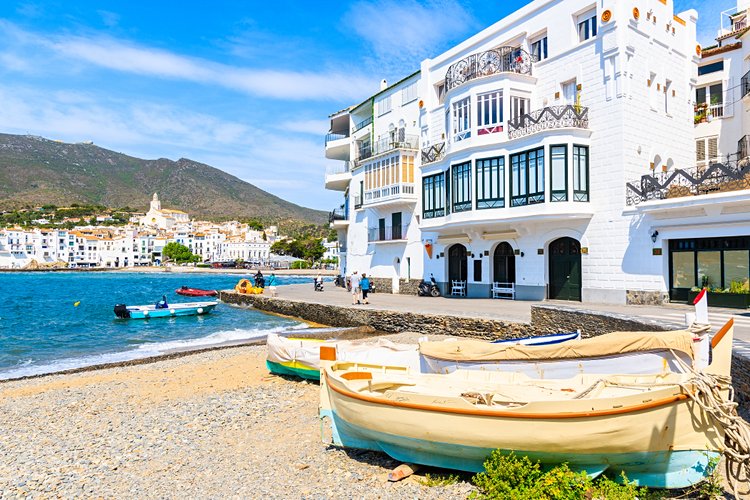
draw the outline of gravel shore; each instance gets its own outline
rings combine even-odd
[[[317,410],[319,386],[311,383],[269,375],[265,367],[266,346],[248,346],[207,352],[143,365],[109,368],[95,371],[0,383],[0,457],[0,498],[37,497],[217,498],[221,497],[282,498],[465,498],[473,489],[467,477],[448,487],[427,487],[418,483],[419,476],[391,484],[385,477],[399,463],[380,453],[339,450],[321,443]],[[400,335],[402,341],[415,339]],[[430,469],[419,472],[441,473]]]

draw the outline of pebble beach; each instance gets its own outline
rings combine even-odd
[[[429,499],[466,498],[473,488],[467,476],[449,487],[426,486],[419,483],[424,472],[439,473],[444,471],[420,470],[418,474],[395,484],[387,481],[387,473],[400,464],[383,454],[339,449],[322,443],[317,412],[319,385],[270,375],[265,366],[266,346],[258,345],[208,351],[151,363],[48,376],[0,383],[0,457],[0,498],[117,497],[142,498],[414,498]],[[389,338],[402,341],[415,341],[407,334]]]

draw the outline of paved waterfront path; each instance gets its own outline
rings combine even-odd
[[[692,306],[681,304],[670,304],[662,306],[643,306],[578,303],[565,301],[547,301],[541,302],[508,300],[440,297],[436,298],[382,293],[375,293],[370,296],[371,304],[351,306],[351,294],[327,281],[324,292],[314,292],[312,283],[279,287],[279,297],[284,299],[333,305],[430,314],[442,314],[473,318],[495,319],[516,322],[530,322],[530,309],[533,304],[550,304],[596,311],[609,312],[680,324],[685,323],[685,313],[694,311]],[[745,355],[750,358],[750,311],[715,308],[710,308],[709,319],[716,328],[722,325],[732,316],[735,320],[735,346],[738,353],[741,349]]]

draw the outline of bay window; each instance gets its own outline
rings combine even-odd
[[[481,159],[476,161],[476,187],[477,209],[498,208],[504,208],[505,181],[504,166],[504,157],[497,157],[493,158]]]
[[[589,150],[588,146],[573,145],[573,201],[584,202],[589,202]]]
[[[568,201],[567,188],[567,184],[568,170],[567,166],[568,160],[567,156],[568,150],[567,145],[552,145],[550,149],[550,201],[555,202],[564,201]]]
[[[511,185],[510,206],[512,207],[540,203],[544,202],[544,147],[535,149],[512,155],[510,156],[511,170]]]
[[[477,134],[482,135],[499,132],[503,130],[502,124],[503,120],[503,108],[502,110],[503,100],[502,91],[501,90],[477,95],[477,125],[478,127]]]
[[[452,208],[453,212],[467,211],[472,209],[471,191],[471,161],[451,166],[451,178]]]
[[[458,142],[467,138],[471,137],[470,101],[469,97],[452,103],[452,113],[453,135],[454,141]]]

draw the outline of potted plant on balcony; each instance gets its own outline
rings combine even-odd
[[[725,289],[718,287],[703,286],[707,289],[708,302],[711,306],[746,309],[750,308],[750,281],[746,280],[732,280],[729,287]],[[688,294],[688,302],[691,304],[702,289],[694,286]],[[708,284],[708,277],[704,276],[701,282]]]
[[[704,102],[702,103],[698,103],[694,105],[694,124],[697,124],[705,122],[708,120],[708,104]]]

